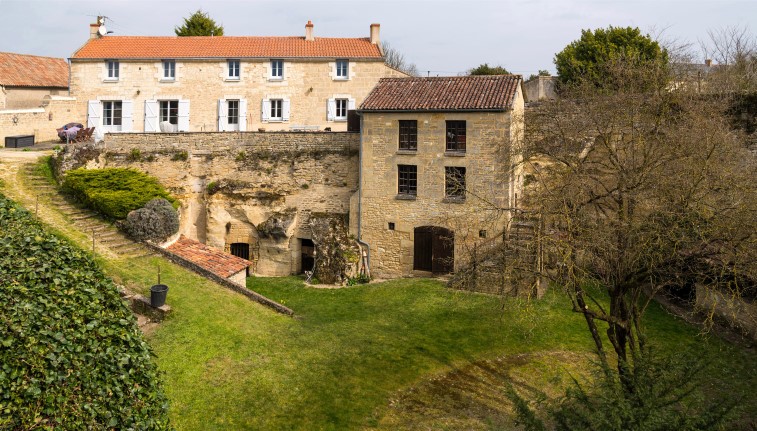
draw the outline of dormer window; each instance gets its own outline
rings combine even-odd
[[[227,60],[227,80],[240,80],[240,60]]]
[[[270,61],[270,68],[271,72],[269,78],[273,80],[284,80],[284,61],[279,59],[275,59]]]
[[[119,80],[120,71],[119,60],[107,60],[106,62],[107,72],[107,76],[106,80],[116,81]]]
[[[349,79],[349,60],[345,59],[336,60],[336,79],[341,79],[345,80]]]

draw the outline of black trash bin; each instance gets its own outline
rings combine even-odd
[[[163,306],[165,303],[168,289],[168,285],[158,284],[151,287],[151,296],[150,298],[151,306],[157,308]]]

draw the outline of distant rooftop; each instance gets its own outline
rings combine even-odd
[[[421,78],[382,78],[360,106],[360,111],[503,111],[511,108],[513,101],[522,79],[520,75],[487,75],[485,76],[437,77]]]
[[[58,88],[68,88],[69,73],[67,61],[61,58],[42,57],[38,56],[12,53],[0,52],[0,85],[10,87],[35,87]]]

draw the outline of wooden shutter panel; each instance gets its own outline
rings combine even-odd
[[[327,109],[327,121],[334,121],[336,113],[336,103],[334,98],[330,98],[329,100],[328,98]]]
[[[288,99],[283,99],[282,104],[282,121],[289,121],[290,117],[290,108],[291,104],[290,99],[286,98]]]
[[[144,132],[155,132],[159,131],[158,126],[158,113],[159,109],[158,105],[158,101],[154,100],[145,100],[144,107],[145,105],[144,114]]]
[[[122,100],[122,121],[121,132],[131,132],[133,129],[133,100]]]
[[[219,99],[218,104],[218,131],[225,131],[227,126],[228,116],[228,112],[227,103],[225,99]]]
[[[102,106],[100,100],[89,100],[88,103],[88,118],[87,122],[89,127],[102,128]]]
[[[269,99],[263,99],[262,102],[261,115],[261,119],[263,122],[267,122],[269,120],[270,116],[271,105]]]
[[[240,99],[239,102],[239,131],[246,131],[247,127],[247,99]]]
[[[189,131],[189,124],[190,100],[180,100],[179,103],[178,131],[185,132]]]

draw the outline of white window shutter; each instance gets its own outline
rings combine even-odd
[[[270,119],[271,104],[269,99],[263,99],[262,101],[261,116],[261,121],[266,122]]]
[[[336,113],[336,105],[335,100],[334,98],[330,98],[329,100],[328,98],[327,111],[327,121],[334,121]]]
[[[189,123],[190,101],[188,100],[179,100],[179,107],[178,130],[181,132],[185,132],[189,131]]]
[[[290,115],[290,108],[291,104],[290,99],[286,98],[287,99],[283,99],[282,106],[282,121],[289,121]]]
[[[247,99],[240,99],[239,102],[239,131],[246,131],[247,127]]]
[[[218,104],[218,131],[225,131],[227,127],[228,115],[228,107],[226,99],[219,99]]]
[[[131,132],[133,129],[133,100],[122,100],[122,121],[121,132]]]
[[[102,116],[102,111],[101,102],[98,100],[89,100],[88,103],[88,115],[87,126],[92,127],[101,128],[102,124],[101,122]]]
[[[159,108],[158,101],[154,100],[145,100],[144,108],[144,132],[158,132],[158,114]]]
[[[351,98],[349,99],[348,100],[348,110],[354,110],[355,108],[355,99]]]

